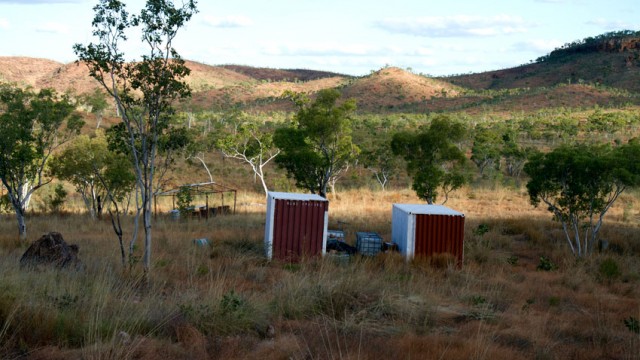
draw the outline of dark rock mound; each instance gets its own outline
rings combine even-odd
[[[81,269],[82,264],[78,257],[79,247],[74,244],[70,245],[65,242],[61,234],[57,232],[51,232],[44,235],[30,246],[23,255],[20,260],[21,267],[28,267],[33,268],[41,266],[39,265],[53,266],[57,268]]]

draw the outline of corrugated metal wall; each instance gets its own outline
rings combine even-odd
[[[275,209],[273,229],[272,256],[275,259],[290,261],[296,261],[303,257],[318,255],[322,254],[325,224],[325,214],[328,210],[328,202],[324,201],[312,201],[279,199],[275,199]]]
[[[460,265],[463,259],[464,217],[459,216],[416,214],[415,252],[415,256],[430,256],[440,253],[449,253],[455,256]]]

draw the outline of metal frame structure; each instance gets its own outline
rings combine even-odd
[[[233,207],[232,214],[236,214],[237,190],[215,182],[204,182],[206,183],[186,184],[179,187],[158,193],[154,195],[154,213],[156,216],[158,212],[157,207],[157,198],[164,196],[172,196],[172,206],[175,210],[175,197],[182,187],[188,187],[192,195],[205,195],[206,202],[204,210],[205,218],[208,219],[210,214],[209,201],[209,195],[214,194],[220,194],[221,196],[222,207],[224,207],[224,193],[233,193]]]

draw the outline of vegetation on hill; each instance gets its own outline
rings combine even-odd
[[[463,87],[479,90],[484,89],[502,89],[552,87],[560,84],[575,83],[582,83],[606,86],[640,93],[640,32],[628,31],[612,32],[566,44],[547,55],[540,57],[533,63],[507,69],[471,74],[449,76],[441,79]]]
[[[640,31],[623,30],[605,33],[594,37],[589,37],[569,43],[557,48],[547,55],[537,58],[536,62],[556,61],[571,55],[582,54],[596,52],[621,52],[630,51],[636,49],[640,49]]]
[[[246,75],[254,79],[264,81],[276,81],[292,82],[316,80],[325,78],[340,77],[349,78],[350,76],[342,74],[331,72],[306,69],[279,69],[265,68],[237,65],[222,65],[219,67],[231,70],[238,73]]]

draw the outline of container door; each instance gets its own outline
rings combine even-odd
[[[304,257],[316,256],[322,254],[325,228],[325,214],[328,210],[328,202],[324,201],[313,201],[295,200],[275,199],[275,206],[273,240],[273,258],[288,261],[297,261]]]
[[[457,260],[458,264],[462,264],[463,256],[464,220],[464,216],[428,215],[422,214],[416,216],[415,252],[415,256],[432,256],[436,254],[448,253],[454,256]]]

